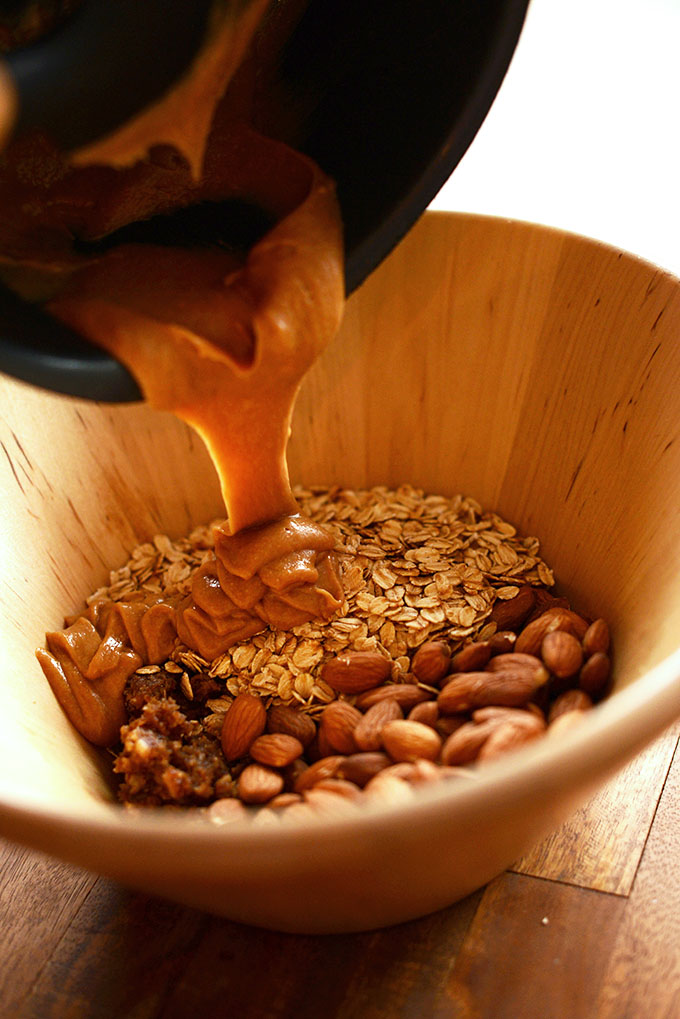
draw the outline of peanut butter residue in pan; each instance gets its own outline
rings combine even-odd
[[[38,650],[38,659],[64,711],[83,736],[101,747],[115,743],[126,720],[123,693],[127,680],[141,665],[163,662],[179,641],[208,660],[265,627],[289,628],[310,619],[330,619],[342,605],[343,594],[329,536],[321,527],[301,517],[288,480],[286,449],[293,406],[303,376],[339,327],[344,300],[342,228],[333,184],[309,159],[259,134],[235,114],[228,96],[215,115],[199,173],[177,148],[160,144],[131,166],[73,165],[41,138],[22,140],[4,158],[0,178],[0,203],[10,211],[0,227],[0,270],[6,283],[106,349],[131,369],[152,407],[172,411],[196,429],[207,444],[219,475],[229,522],[216,533],[215,555],[194,576],[190,595],[177,604],[152,599],[124,604],[94,604],[47,637],[47,648]],[[164,214],[230,200],[244,201],[264,212],[269,227],[245,251],[220,243],[179,247],[136,241],[128,226]]]

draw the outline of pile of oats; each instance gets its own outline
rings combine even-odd
[[[295,492],[301,512],[327,527],[335,537],[346,601],[340,614],[327,624],[307,623],[286,632],[265,631],[233,647],[210,663],[183,646],[176,649],[169,671],[183,671],[182,689],[190,695],[192,674],[202,672],[224,683],[225,695],[207,702],[212,713],[203,723],[216,733],[233,696],[247,689],[274,702],[301,706],[314,717],[337,695],[318,677],[323,661],[344,651],[378,650],[393,659],[393,679],[398,682],[409,669],[409,655],[427,639],[447,639],[454,649],[468,639],[486,636],[485,623],[495,600],[515,597],[521,584],[553,586],[553,573],[540,558],[537,538],[519,536],[513,526],[468,497],[429,495],[408,485],[395,490],[381,487],[358,491],[338,488],[298,488]],[[163,535],[135,549],[127,565],[111,574],[110,584],[90,597],[124,601],[139,591],[162,595],[189,593],[192,572],[212,553],[212,523],[175,542]]]

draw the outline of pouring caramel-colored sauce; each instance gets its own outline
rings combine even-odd
[[[285,453],[294,401],[304,374],[339,327],[344,298],[342,231],[333,185],[310,160],[250,129],[226,102],[217,113],[204,151],[200,176],[176,146],[160,145],[127,168],[67,163],[44,139],[28,139],[11,149],[0,174],[0,199],[8,214],[0,225],[0,260],[4,281],[112,353],[132,370],[151,406],[174,412],[196,429],[207,443],[219,475],[229,522],[216,531],[215,555],[193,576],[190,595],[179,601],[96,602],[53,634],[36,654],[60,704],[81,734],[99,746],[115,744],[126,718],[122,693],[129,676],[143,664],[163,663],[180,643],[196,651],[207,661],[266,627],[289,628],[314,618],[329,619],[342,606],[343,594],[329,536],[321,527],[300,517],[289,483]],[[273,224],[243,255],[221,246],[179,248],[126,240],[109,247],[99,243],[131,223],[205,202],[219,202],[242,198],[264,210]]]

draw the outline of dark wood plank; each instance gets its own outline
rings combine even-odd
[[[111,882],[100,879],[75,917],[22,1007],[20,1019],[79,1019],[114,1016],[130,1019],[147,1019],[160,1014],[167,996],[193,954],[208,920],[205,914],[157,899],[129,892]]]
[[[217,920],[213,922],[193,960],[174,989],[172,1001],[163,1013],[163,1019],[174,1019],[191,1014],[207,1002],[201,995],[210,987],[208,1006],[216,1009],[228,997],[236,1015],[254,1019],[282,1019],[293,1015],[300,1019],[317,1019],[321,1016],[336,1019],[386,1019],[428,1016],[446,978],[482,895],[477,893],[455,906],[422,919],[386,930],[361,934],[320,937],[285,936],[240,927],[237,940],[233,931]],[[266,984],[253,981],[252,971],[268,973]],[[227,967],[223,962],[226,945],[232,953]]]
[[[608,961],[627,901],[622,897],[516,874],[508,873],[495,880],[488,888],[453,969],[446,991],[440,998],[431,1014],[431,1019],[594,1019],[602,972]]]
[[[647,748],[562,826],[519,861],[512,869],[519,873],[556,880],[602,891],[625,895],[630,893],[680,733],[680,724],[676,724]]]
[[[386,931],[322,937],[284,935],[243,926],[154,899],[128,893],[105,881],[99,882],[71,926],[22,1009],[20,1019],[76,1019],[119,1017],[134,1019],[172,1019],[201,1013],[233,1015],[248,1019],[276,1019],[293,1015],[298,1019],[316,1019],[320,1016],[371,1019],[426,1015],[440,991],[476,908],[481,892],[445,911]]]
[[[0,841],[0,928],[2,935],[0,954],[0,1011],[3,1016],[10,1016],[18,1009],[68,929],[72,919],[87,897],[96,880],[94,876],[64,866],[42,855]]]
[[[676,1019],[680,1014],[680,747],[676,753],[634,884],[633,890],[617,935],[616,944],[603,980],[596,1013],[599,1019]]]

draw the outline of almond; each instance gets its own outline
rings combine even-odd
[[[428,726],[418,722],[405,719],[397,720],[387,723],[382,732],[382,738],[385,749],[391,758],[398,762],[402,761],[411,762],[421,758],[433,761],[437,759],[441,750],[442,742],[441,738],[435,730]]]
[[[288,792],[292,791],[299,776],[308,769],[309,765],[306,761],[301,758],[297,758],[283,770],[284,784],[284,789]]]
[[[347,702],[338,700],[330,703],[323,711],[320,718],[319,733],[319,745],[326,755],[335,754],[350,754],[356,751],[357,747],[354,736],[354,732],[358,724],[364,720],[365,716],[356,708]]]
[[[303,752],[303,746],[297,738],[284,733],[263,734],[254,740],[250,747],[249,753],[252,758],[259,763],[273,767],[281,768],[285,767],[301,756]]]
[[[360,751],[367,751],[378,750],[382,748],[382,741],[381,736],[384,726],[389,722],[403,717],[403,711],[395,699],[390,698],[378,702],[370,707],[362,717],[353,732],[356,748]]]
[[[247,766],[239,776],[238,785],[239,798],[245,803],[258,804],[267,802],[282,792],[284,783],[283,777],[277,772],[256,762]]]
[[[499,630],[513,630],[518,628],[528,616],[535,604],[535,592],[530,586],[526,585],[520,588],[518,594],[507,600],[497,600],[494,604],[490,614],[490,620],[496,623]]]
[[[462,765],[483,757],[482,751],[486,748],[487,743],[498,730],[503,730],[504,735],[498,738],[487,756],[495,756],[494,746],[501,746],[507,741],[508,749],[523,742],[522,731],[530,739],[546,731],[545,721],[528,711],[492,707],[474,712],[475,721],[467,723],[454,733],[444,744],[441,757],[442,763],[446,765]],[[515,735],[510,736],[510,728],[518,731]]]
[[[447,766],[468,764],[476,759],[483,745],[497,724],[493,719],[481,723],[467,722],[460,727],[445,741],[441,753],[441,762]]]
[[[585,691],[578,689],[572,689],[561,694],[553,703],[550,708],[548,720],[550,724],[562,714],[575,710],[582,711],[586,711],[593,707],[593,703],[590,697]]]
[[[525,626],[519,635],[515,644],[515,652],[536,655],[540,653],[543,638],[550,632],[557,630],[563,630],[570,633],[580,639],[585,635],[588,625],[581,617],[565,608],[550,608]]]
[[[430,759],[420,758],[412,762],[400,762],[390,765],[382,774],[393,775],[402,779],[412,785],[418,785],[427,784],[439,780],[442,770]]]
[[[542,712],[517,708],[498,706],[488,706],[483,708],[476,709],[472,714],[473,721],[482,722],[494,719],[501,721],[513,721],[520,725],[524,724],[529,727],[534,728],[538,722],[543,729],[546,725],[545,719]],[[529,708],[535,707],[531,704]]]
[[[539,671],[533,673],[525,668],[517,669],[510,668],[497,672],[479,672],[461,673],[445,686],[439,695],[437,702],[442,714],[456,714],[488,705],[519,706],[526,703],[547,678],[547,671],[541,666],[543,677]]]
[[[293,736],[299,740],[303,747],[307,747],[316,736],[316,724],[310,716],[299,710],[285,705],[272,705],[267,711],[267,732],[272,733],[283,733]]]
[[[470,643],[462,648],[454,654],[451,660],[451,672],[458,673],[456,672],[477,671],[483,669],[491,658],[492,652],[491,644],[487,641],[479,641]]]
[[[583,665],[579,674],[579,687],[592,698],[597,699],[604,693],[609,679],[610,671],[610,659],[606,653],[598,651],[590,656]]]
[[[260,698],[248,693],[241,693],[235,698],[225,716],[221,731],[221,742],[226,761],[235,761],[245,756],[254,740],[264,732],[267,718],[266,708]]]
[[[510,653],[497,655],[488,662],[487,671],[492,672],[505,671],[509,669],[527,671],[530,675],[543,676],[546,671],[542,660],[537,656],[525,653],[513,652]],[[546,673],[544,678],[548,678]]]
[[[363,787],[377,774],[392,763],[387,754],[383,752],[363,752],[350,755],[343,760],[337,772],[338,777],[354,783],[359,787]]]
[[[395,775],[379,773],[368,782],[365,788],[365,794],[370,798],[385,806],[398,806],[410,802],[414,794],[412,788],[407,782]]]
[[[567,599],[555,596],[545,589],[539,587],[534,589],[535,595],[535,602],[534,607],[524,623],[525,626],[539,616],[549,609],[560,608],[569,609],[569,603]]]
[[[310,762],[316,761],[328,756],[332,756],[335,752],[327,736],[326,732],[319,727],[315,741],[307,748],[307,756]]]
[[[446,716],[440,714],[436,722],[434,727],[441,737],[445,740],[455,731],[468,721],[466,715],[458,715],[454,714]],[[439,711],[438,704],[436,709]]]
[[[534,719],[535,725],[518,724],[512,720],[500,722],[481,747],[477,760],[482,761],[491,760],[505,753],[518,748],[534,740],[545,732],[545,726],[540,724],[537,719]]]
[[[299,774],[296,779],[292,791],[301,793],[313,787],[319,780],[335,777],[346,758],[341,755],[334,755],[322,758],[311,765]]]
[[[439,717],[439,709],[435,700],[420,703],[411,709],[408,715],[408,720],[418,721],[435,729]]]
[[[428,685],[437,685],[442,677],[448,673],[450,665],[451,657],[448,645],[441,641],[428,641],[419,647],[412,660],[411,667],[414,674],[419,681]]]
[[[269,801],[268,806],[269,809],[276,809],[288,807],[294,803],[298,803],[302,801],[301,795],[293,792],[282,792]]]
[[[580,643],[572,634],[565,631],[556,630],[549,633],[544,637],[541,647],[541,656],[546,667],[556,676],[560,678],[567,678],[575,675],[583,663],[583,651]]]
[[[610,645],[610,633],[608,625],[604,619],[598,618],[590,624],[583,638],[582,643],[584,654],[588,657],[597,652],[607,653]]]
[[[214,801],[208,808],[208,815],[211,821],[217,824],[226,824],[245,819],[249,816],[247,811],[240,799],[232,798],[225,798]]]
[[[335,778],[321,779],[315,784],[314,789],[327,791],[351,801],[355,801],[361,799],[361,791],[357,784],[341,778]]]
[[[508,653],[513,652],[517,638],[517,634],[509,630],[501,630],[490,636],[487,642],[491,650],[492,655],[503,653]]]
[[[346,652],[327,661],[321,669],[321,677],[336,693],[357,694],[384,683],[391,675],[391,660],[376,652],[370,651],[360,651],[358,652]]]
[[[392,698],[398,703],[403,710],[408,711],[417,704],[432,699],[432,693],[412,683],[390,683],[383,686],[373,688],[359,695],[355,702],[357,707],[364,710],[381,701]]]
[[[311,807],[316,815],[329,818],[344,817],[353,814],[357,808],[349,799],[327,789],[321,789],[317,783],[312,789],[305,791],[304,796],[304,802]],[[358,789],[357,793],[362,795]]]
[[[571,710],[560,713],[549,726],[547,730],[547,735],[551,737],[558,735],[580,725],[586,716],[586,712],[581,710]]]

